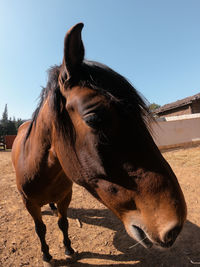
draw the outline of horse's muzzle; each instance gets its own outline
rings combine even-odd
[[[139,243],[146,248],[151,248],[153,244],[149,239],[144,231],[139,227],[135,225],[132,225],[132,231],[131,231],[135,237],[135,238],[138,242]]]
[[[168,231],[169,232],[166,232],[162,239],[163,240],[158,239],[158,238],[154,240],[151,238],[149,236],[142,228],[136,225],[132,225],[131,229],[131,233],[132,233],[134,237],[138,242],[140,244],[146,248],[151,248],[154,244],[156,247],[165,248],[170,248],[174,243],[182,228],[183,227],[177,226],[176,226]]]
[[[176,226],[174,227],[167,232],[165,234],[163,237],[163,241],[158,241],[158,245],[164,248],[168,248],[172,246],[174,243],[182,228],[181,226]]]

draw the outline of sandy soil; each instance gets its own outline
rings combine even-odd
[[[64,250],[62,242],[62,235],[57,226],[57,218],[52,215],[48,206],[43,206],[43,215],[44,221],[47,226],[47,241],[50,246],[50,251],[55,261],[55,266],[70,266],[74,267],[95,266],[157,266],[198,266],[200,262],[200,161],[200,147],[165,152],[163,155],[169,162],[176,174],[184,192],[188,207],[188,219],[182,232],[175,244],[171,249],[163,251],[152,249],[147,250],[139,245],[129,249],[135,242],[129,238],[124,229],[122,224],[114,215],[82,188],[75,184],[73,198],[68,212],[69,220],[69,235],[72,241],[72,246],[78,253],[77,257],[71,262],[66,262],[64,254]],[[10,152],[0,152],[0,266],[5,267],[11,266],[18,267],[26,266],[37,267],[42,266],[42,263],[39,242],[35,233],[33,221],[23,205],[15,184],[15,175],[12,166],[10,156]],[[77,218],[81,222],[81,227],[77,222]]]

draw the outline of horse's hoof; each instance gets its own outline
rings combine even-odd
[[[49,262],[43,261],[43,267],[54,267],[55,266],[54,261],[52,258]]]
[[[77,254],[75,251],[73,254],[67,254],[65,253],[66,260],[68,261],[72,261],[76,260]]]

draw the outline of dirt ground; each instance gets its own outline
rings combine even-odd
[[[43,206],[43,215],[44,221],[47,227],[47,241],[50,247],[50,252],[55,260],[55,266],[70,266],[74,267],[95,266],[148,266],[152,267],[159,266],[167,266],[171,267],[175,266],[198,266],[200,263],[200,162],[200,146],[195,148],[181,149],[163,153],[175,172],[182,187],[188,207],[188,217],[184,229],[173,247],[168,250],[163,251],[154,249],[147,250],[139,245],[129,248],[136,243],[126,234],[121,222],[108,210],[81,187],[74,185],[74,191],[68,214],[69,218],[69,235],[71,239],[73,247],[78,253],[75,259],[71,262],[66,262],[64,254],[64,250],[62,242],[62,235],[57,226],[57,218],[52,215],[48,206]],[[16,188],[15,181],[15,175],[12,166],[10,156],[11,152],[0,152],[0,266],[5,267],[20,267],[25,266],[38,267],[43,266],[42,263],[39,242],[34,230],[34,225],[30,216],[23,206],[20,196]]]

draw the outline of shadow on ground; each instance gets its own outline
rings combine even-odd
[[[96,266],[134,266],[171,266],[179,267],[186,266],[196,266],[200,265],[200,228],[189,221],[187,221],[181,234],[173,246],[173,247],[167,250],[161,250],[154,248],[148,250],[139,245],[130,249],[129,247],[133,246],[135,242],[127,235],[121,222],[107,209],[80,209],[68,208],[68,217],[74,219],[78,218],[81,223],[99,226],[111,229],[115,231],[115,235],[113,240],[113,244],[120,253],[119,255],[115,255],[86,252],[79,253],[73,261],[68,265],[64,259],[59,260],[55,260],[55,266],[72,266],[74,267],[95,266],[94,264],[82,263],[78,261],[80,260],[86,259],[111,260],[116,264],[97,264]],[[136,261],[136,264],[129,264],[130,261]],[[47,210],[44,214],[51,215]]]

